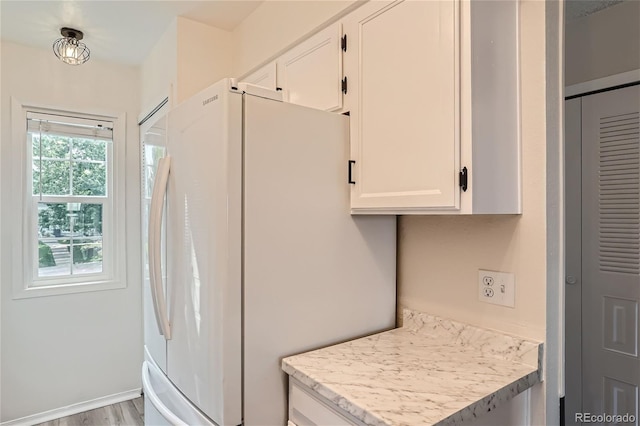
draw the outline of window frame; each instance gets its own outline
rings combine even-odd
[[[13,298],[16,299],[126,288],[125,203],[125,156],[126,114],[91,110],[79,111],[69,108],[54,108],[33,104],[22,103],[12,97],[12,139],[16,160],[13,164],[13,185],[15,189],[11,204],[17,207],[12,210],[14,229],[12,242],[15,257],[13,279]],[[70,117],[70,123],[75,118],[91,120],[108,121],[113,123],[113,137],[107,148],[110,152],[106,159],[107,177],[106,197],[98,196],[78,196],[74,202],[102,204],[103,224],[102,239],[104,257],[101,273],[46,278],[37,276],[38,272],[37,260],[38,256],[38,195],[33,195],[32,158],[32,147],[27,127],[27,113],[48,114]],[[43,202],[68,202],[66,196],[48,196],[43,196]],[[105,229],[105,222],[110,229]]]

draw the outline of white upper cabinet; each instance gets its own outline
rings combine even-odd
[[[278,81],[284,91],[285,99],[292,103],[329,111],[336,111],[342,109],[343,95],[341,86],[342,72],[341,23],[336,23],[324,29],[298,45],[281,56],[277,61]]]
[[[348,78],[351,116],[351,137],[352,177],[355,182],[352,188],[351,206],[354,212],[361,208],[385,210],[438,208],[443,209],[456,209],[459,205],[459,194],[457,190],[459,162],[459,43],[458,38],[459,14],[458,3],[451,1],[401,1],[392,3],[372,2],[358,9],[344,24],[350,44],[345,60],[345,74]]]
[[[351,116],[351,157],[350,168],[352,213],[391,214],[520,213],[517,52],[517,1],[399,1],[392,2],[369,2],[346,17],[343,22],[349,45],[344,55],[344,75],[348,80],[346,100]]]
[[[242,82],[256,85],[267,88],[273,90],[277,89],[276,69],[277,71],[276,63],[274,60],[246,77],[242,79]]]

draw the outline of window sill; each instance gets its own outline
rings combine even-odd
[[[86,281],[78,283],[62,284],[43,286],[33,286],[14,289],[13,299],[24,299],[38,297],[43,297],[70,294],[119,289],[123,289],[127,287],[126,282],[117,280],[97,280],[95,281]]]

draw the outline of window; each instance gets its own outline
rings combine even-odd
[[[37,228],[35,241],[31,241],[38,256],[33,255],[33,285],[48,285],[60,283],[61,278],[68,282],[88,276],[103,274],[111,253],[105,251],[103,228],[108,231],[111,227],[109,214],[112,202],[108,189],[112,179],[110,163],[112,156],[112,122],[90,120],[52,115],[36,114],[29,112],[27,116],[27,136],[30,158],[32,209],[32,219]]]
[[[22,134],[24,214],[22,220],[22,276],[15,297],[24,297],[125,287],[119,282],[119,272],[124,269],[123,231],[119,225],[123,223],[123,203],[118,201],[119,185],[116,172],[119,168],[116,132],[119,118],[101,117],[23,107],[22,122]]]

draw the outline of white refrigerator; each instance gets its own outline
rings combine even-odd
[[[349,117],[277,101],[279,93],[237,86],[234,80],[224,79],[171,110],[143,136],[144,175],[143,183],[145,242],[145,359],[142,370],[145,400],[145,425],[285,425],[287,421],[287,378],[280,368],[281,358],[391,328],[395,322],[396,288],[396,221],[394,216],[350,216],[349,211]]]

